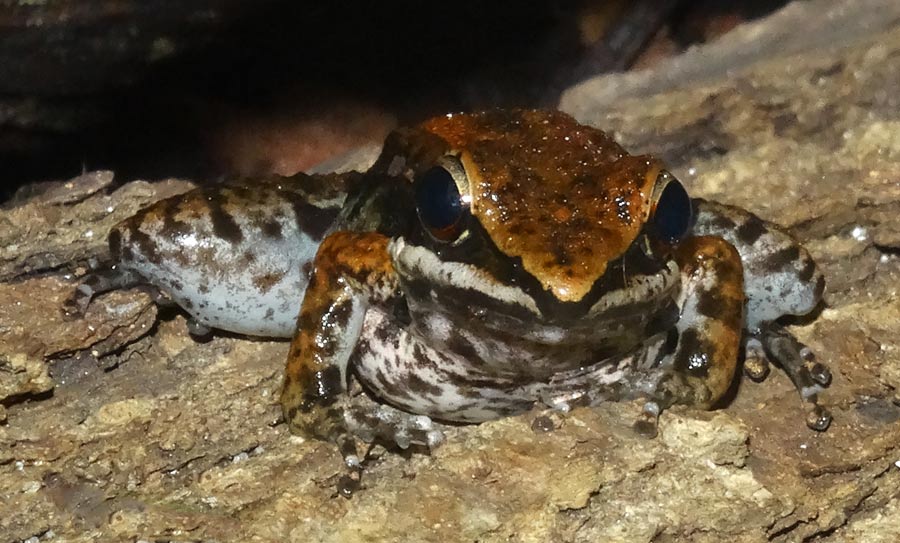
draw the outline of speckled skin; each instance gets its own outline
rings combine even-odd
[[[831,419],[815,400],[830,376],[806,348],[773,321],[783,315],[808,313],[819,303],[825,284],[807,252],[783,231],[743,210],[695,198],[691,229],[676,240],[659,240],[652,227],[661,193],[674,179],[655,158],[629,155],[605,134],[557,112],[512,110],[440,117],[390,135],[378,161],[367,174],[341,179],[331,190],[322,178],[300,176],[275,182],[196,191],[155,205],[116,227],[109,239],[124,281],[87,280],[69,305],[83,309],[93,293],[141,279],[167,292],[201,324],[247,334],[292,337],[282,397],[285,417],[292,431],[341,443],[349,463],[355,463],[354,438],[433,446],[442,440],[440,421],[476,422],[522,412],[540,403],[561,409],[608,400],[645,398],[648,419],[673,402],[710,407],[731,387],[742,350],[749,354],[753,376],[762,377],[769,357],[785,369],[811,406],[808,424],[822,430]],[[417,215],[416,184],[437,166],[450,173],[464,205],[460,219],[448,230],[429,229]],[[364,393],[350,393],[353,380],[361,383]]]

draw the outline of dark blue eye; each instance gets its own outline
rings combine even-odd
[[[680,182],[673,179],[665,187],[657,202],[652,219],[655,232],[662,241],[668,243],[674,243],[683,239],[690,228],[693,210],[690,198]]]
[[[420,220],[434,238],[443,241],[452,241],[459,235],[463,216],[466,211],[456,184],[451,174],[443,167],[437,166],[432,168],[419,178],[415,185],[415,197],[417,209]]]

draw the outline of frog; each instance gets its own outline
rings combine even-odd
[[[479,423],[536,409],[567,410],[609,401],[635,401],[641,406],[634,427],[652,436],[660,411],[679,403],[709,410],[720,404],[741,372],[762,381],[773,362],[789,376],[801,398],[808,427],[825,431],[832,415],[818,400],[832,378],[828,368],[782,324],[782,317],[809,314],[821,304],[826,282],[808,251],[783,228],[739,207],[690,196],[682,183],[653,155],[631,155],[608,134],[554,110],[511,109],[443,115],[390,133],[375,164],[365,172],[264,178],[204,187],[155,203],[114,227],[108,237],[112,266],[86,276],[65,305],[70,315],[82,314],[97,294],[140,284],[149,285],[189,314],[189,332],[199,336],[216,329],[246,335],[291,339],[280,400],[284,419],[292,433],[337,444],[348,466],[359,466],[357,443],[384,443],[401,448],[439,446],[450,425]]]

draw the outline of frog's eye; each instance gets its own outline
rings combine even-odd
[[[665,186],[657,201],[652,220],[653,227],[656,234],[663,242],[674,243],[684,238],[690,228],[693,212],[691,200],[681,183],[673,178]]]
[[[435,166],[429,170],[416,181],[415,188],[415,199],[418,213],[420,220],[434,238],[440,241],[449,242],[455,240],[461,232],[463,218],[467,210],[453,176],[447,169],[441,166]]]

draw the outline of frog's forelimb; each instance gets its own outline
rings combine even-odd
[[[297,322],[297,331],[291,344],[281,399],[285,418],[293,431],[322,439],[348,443],[355,435],[366,441],[380,440],[395,443],[402,448],[415,444],[436,446],[443,437],[427,416],[411,414],[385,405],[374,406],[364,394],[352,397],[347,394],[348,363],[357,345],[367,312],[372,302],[384,304],[398,295],[398,281],[387,253],[388,238],[378,233],[336,232],[327,238],[319,248],[314,267]],[[352,453],[345,453],[345,458],[352,459]]]
[[[685,241],[678,248],[675,256],[681,272],[682,287],[678,302],[682,314],[676,324],[678,344],[670,359],[663,362],[663,367],[670,367],[679,378],[661,383],[656,395],[666,403],[682,403],[702,406],[709,408],[727,392],[735,375],[740,344],[745,300],[741,259],[736,249],[721,238],[706,236],[696,236]]]

